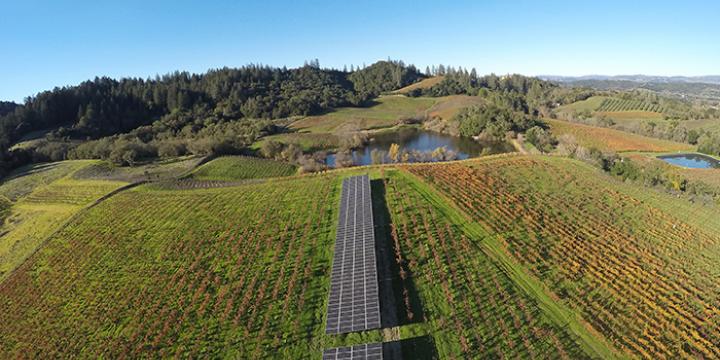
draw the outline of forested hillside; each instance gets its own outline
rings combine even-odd
[[[1,101],[0,102],[0,116],[6,115],[7,114],[15,110],[19,105],[13,102]]]
[[[426,70],[426,74],[400,61],[380,61],[366,67],[338,70],[321,68],[316,59],[299,68],[291,69],[256,65],[211,70],[203,74],[177,72],[149,79],[132,78],[116,79],[101,77],[80,84],[42,92],[26,99],[25,105],[3,104],[5,115],[0,116],[0,143],[3,172],[27,163],[76,159],[107,159],[119,165],[132,165],[143,159],[186,155],[241,154],[260,138],[287,130],[282,120],[291,117],[322,114],[341,107],[363,107],[377,104],[376,97],[421,81],[430,74],[442,76],[442,80],[427,88],[418,88],[408,93],[412,98],[420,95],[434,97],[462,94],[490,99],[491,109],[476,109],[465,114],[507,114],[514,119],[526,120],[547,112],[554,102],[571,102],[584,95],[582,91],[565,89],[551,83],[518,75],[500,77],[493,75],[479,77],[474,69],[470,71],[442,66]],[[9,150],[14,143],[32,136],[35,140],[31,146],[16,146]],[[475,135],[485,129],[472,126],[463,135]]]
[[[343,124],[342,129],[367,130],[362,114],[348,110],[373,109],[388,102],[377,97],[404,88],[401,95],[421,102],[444,97],[463,96],[472,99],[444,119],[438,119],[432,111],[421,109],[400,119],[393,109],[388,109],[383,126],[388,127],[403,123],[427,123],[427,128],[467,137],[476,136],[496,140],[523,134],[522,138],[542,152],[550,152],[557,142],[542,119],[559,117],[563,119],[599,117],[599,121],[612,121],[626,127],[635,119],[619,119],[617,109],[646,110],[641,114],[630,112],[631,116],[650,115],[675,120],[701,119],[714,109],[707,107],[696,107],[682,100],[666,98],[645,90],[619,92],[577,87],[563,87],[551,82],[515,74],[500,76],[494,74],[479,76],[477,71],[441,65],[426,69],[424,73],[400,61],[379,61],[367,67],[338,70],[321,68],[316,59],[301,67],[292,69],[255,65],[233,68],[214,69],[202,74],[178,72],[150,79],[128,78],[120,79],[96,78],[77,85],[45,91],[28,98],[23,106],[3,101],[0,108],[0,174],[23,164],[71,159],[103,159],[119,165],[134,165],[149,159],[193,155],[254,154],[258,148],[258,140],[285,132],[300,132],[292,123],[331,122],[335,118]],[[633,132],[691,143],[702,143],[699,150],[712,154],[718,153],[712,133],[676,126],[670,129],[662,123],[656,126],[642,118],[642,125],[653,129]],[[323,168],[322,157],[297,146],[286,151],[289,155],[285,160],[295,164],[312,163],[311,169]],[[346,143],[340,137],[358,138],[348,130],[341,134],[323,134],[336,143]],[[29,140],[28,146],[12,146],[19,141]]]
[[[51,130],[46,137],[58,140],[86,140],[125,133],[146,126],[136,135],[145,143],[153,139],[198,133],[204,129],[217,127],[209,132],[226,132],[233,136],[248,132],[226,124],[241,119],[274,119],[292,116],[317,114],[340,106],[360,106],[381,92],[403,87],[424,77],[412,66],[406,66],[401,62],[381,61],[365,68],[350,72],[320,68],[319,63],[313,61],[300,68],[292,69],[256,65],[211,70],[203,74],[177,72],[151,79],[127,78],[118,80],[105,77],[96,78],[77,85],[45,91],[28,98],[24,106],[16,107],[11,103],[3,103],[0,109],[0,145],[4,152],[11,144],[30,132],[46,129]],[[73,144],[54,144],[36,154],[21,152],[10,154],[4,153],[3,169],[12,168],[14,163],[24,163],[37,160],[59,160],[64,158]],[[142,153],[145,149],[137,143],[131,151]],[[96,151],[91,155],[101,155],[108,151]],[[80,153],[93,152],[82,148]],[[258,127],[249,125],[256,133]]]
[[[556,103],[569,103],[591,97],[592,91],[587,89],[561,88],[556,84],[533,77],[529,77],[517,74],[501,76],[493,74],[482,76],[478,76],[475,70],[444,68],[435,71],[443,80],[425,88],[417,88],[408,92],[408,96],[442,96],[463,94],[474,96],[489,96],[494,97],[496,101],[516,111],[531,112],[547,112]]]

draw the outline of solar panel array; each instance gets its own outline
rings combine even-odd
[[[343,181],[340,210],[331,279],[326,328],[326,334],[339,334],[380,328],[380,313],[374,230],[370,183],[368,175],[347,178]]]
[[[341,359],[356,360],[362,359],[373,360],[383,360],[382,349],[382,343],[373,343],[371,344],[367,344],[357,345],[349,347],[345,347],[329,349],[324,350],[323,355],[323,360],[337,360]]]

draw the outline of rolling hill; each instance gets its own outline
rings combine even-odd
[[[623,91],[640,89],[652,91],[667,96],[678,98],[691,98],[701,100],[708,100],[716,102],[720,99],[720,76],[708,76],[686,77],[679,76],[673,77],[634,75],[627,76],[591,76],[573,77],[551,76],[540,76],[540,78],[551,81],[557,82],[569,87],[583,87],[601,90],[614,90]]]
[[[719,293],[711,280],[719,274],[715,262],[720,256],[720,226],[711,208],[693,205],[667,194],[620,182],[576,160],[544,156],[499,155],[464,161],[434,164],[387,165],[271,179],[213,189],[175,190],[150,184],[125,190],[72,218],[0,284],[0,356],[119,357],[153,356],[164,357],[318,357],[324,348],[380,341],[397,341],[406,357],[445,358],[476,355],[530,358],[553,354],[562,358],[668,357],[718,356]],[[398,317],[392,328],[339,336],[326,335],[323,330],[341,178],[361,173],[370,173],[380,261],[394,304],[383,305]],[[245,161],[241,158],[220,159],[205,165],[227,169],[225,162]],[[195,174],[216,173],[199,167]]]
[[[0,282],[4,279],[42,244],[48,236],[81,211],[103,196],[127,184],[126,182],[97,180],[78,180],[73,178],[73,174],[95,163],[94,161],[68,161],[58,163],[39,165],[21,169],[0,185],[0,192],[8,205],[8,215],[1,227],[0,240]]]
[[[413,84],[409,85],[397,90],[393,91],[393,93],[400,94],[407,94],[407,93],[417,89],[427,89],[441,82],[444,78],[444,76],[435,76],[433,77],[427,78]]]
[[[204,164],[192,171],[190,175],[191,179],[217,181],[229,181],[289,176],[297,173],[298,168],[292,164],[265,159],[243,156],[224,156],[212,160]]]
[[[581,145],[590,148],[597,148],[604,151],[624,152],[629,151],[664,152],[689,151],[695,150],[692,145],[665,140],[652,138],[608,128],[597,127],[558,120],[545,119],[554,133],[558,136],[569,135]]]

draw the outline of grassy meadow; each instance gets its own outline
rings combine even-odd
[[[631,127],[637,127],[650,122],[665,122],[664,113],[667,110],[660,105],[640,100],[633,100],[616,98],[608,96],[593,96],[585,100],[579,101],[559,107],[557,111],[562,114],[567,114],[573,112],[588,112],[593,115],[610,119],[616,124],[620,126]]]
[[[317,151],[334,149],[340,146],[340,138],[337,134],[323,133],[290,132],[291,133],[281,133],[263,137],[252,146],[253,150],[260,150],[266,141],[274,141],[286,145],[294,144],[300,147],[303,152],[307,152],[309,153]]]
[[[190,175],[191,178],[199,180],[210,180],[229,181],[289,176],[296,174],[298,170],[297,166],[284,162],[252,157],[242,156],[222,156],[202,165],[193,171]]]
[[[619,152],[633,151],[658,152],[694,151],[693,145],[648,137],[612,129],[568,122],[559,120],[544,119],[549,124],[553,134],[557,136],[570,135],[581,145],[589,148],[593,147],[598,149]]]
[[[425,79],[397,90],[393,91],[393,93],[398,94],[405,94],[411,91],[418,89],[427,89],[432,87],[443,81],[444,76],[434,76]]]
[[[425,112],[437,101],[433,98],[413,98],[396,95],[382,96],[374,100],[376,103],[368,107],[358,108],[339,108],[324,115],[307,117],[291,123],[291,128],[301,132],[324,133],[341,133],[347,131],[382,128],[397,125],[401,120],[424,116]]]

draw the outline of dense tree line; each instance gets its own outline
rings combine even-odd
[[[380,61],[368,67],[350,74],[349,78],[353,83],[355,91],[361,94],[375,95],[390,91],[395,90],[420,80],[423,76],[413,65],[407,66],[401,61],[391,61]]]
[[[463,109],[453,119],[457,124],[460,135],[471,137],[477,136],[484,139],[497,140],[504,140],[508,135],[525,134],[525,140],[533,145],[539,150],[546,153],[553,150],[557,141],[544,123],[537,118],[502,104],[489,103],[484,105],[477,105]]]
[[[0,116],[3,116],[14,111],[19,105],[13,102],[4,101],[0,101]]]
[[[324,70],[309,66],[291,70],[251,65],[242,68],[213,70],[201,75],[178,72],[149,80],[97,78],[76,86],[60,88],[43,92],[27,100],[24,106],[0,118],[0,134],[5,145],[24,133],[34,130],[60,127],[55,134],[60,136],[81,137],[96,137],[125,132],[159,119],[171,127],[179,130],[184,124],[183,112],[201,112],[216,119],[273,118],[317,113],[331,107],[360,104],[366,99],[357,97],[352,84],[341,71]]]
[[[536,78],[516,74],[501,76],[493,74],[482,76],[478,76],[475,69],[470,70],[459,68],[447,67],[441,65],[425,71],[443,77],[440,82],[428,88],[422,89],[416,89],[410,92],[408,96],[430,96],[434,97],[454,95],[464,95],[485,97],[498,106],[522,112],[534,117],[539,116],[552,117],[554,107],[586,99],[596,94],[594,90],[583,88],[571,88],[561,87],[553,83]]]
[[[469,137],[481,135],[482,137],[496,139],[503,139],[506,133],[512,131],[517,133],[524,132],[536,124],[536,121],[522,111],[514,111],[510,108],[493,104],[487,105],[479,105],[470,107],[463,109],[455,116],[454,120],[458,122],[460,135]]]
[[[488,100],[485,104],[469,107],[462,110],[453,118],[451,128],[457,128],[459,136],[478,136],[489,139],[498,140],[504,139],[507,135],[526,133],[526,140],[545,153],[551,151],[557,142],[539,117],[541,115],[549,115],[551,108],[559,103],[572,102],[589,97],[592,93],[585,90],[569,90],[561,88],[554,84],[537,78],[518,75],[498,76],[493,74],[478,77],[474,68],[470,71],[461,68],[457,69],[441,65],[425,71],[443,77],[440,82],[428,88],[412,90],[411,96],[435,96],[464,95],[479,96]]]
[[[67,156],[93,156],[106,155],[107,151],[69,151],[75,141],[95,139],[108,136],[119,140],[119,134],[129,133],[140,142],[146,144],[175,137],[186,139],[206,128],[243,119],[272,119],[321,113],[335,107],[364,105],[371,98],[382,92],[396,89],[418,80],[422,75],[412,66],[407,66],[401,62],[381,61],[368,67],[350,72],[321,68],[316,60],[296,69],[279,68],[257,65],[211,70],[203,74],[177,72],[149,79],[129,78],[117,80],[105,77],[96,78],[78,85],[52,89],[28,98],[22,107],[7,102],[0,105],[0,141],[2,169],[7,169],[31,159],[55,160]],[[38,154],[22,152],[8,153],[8,147],[28,132],[45,129],[53,130],[48,136],[50,143],[41,143]],[[145,151],[149,146],[139,146],[136,141],[126,147],[133,153],[150,155],[154,151]],[[234,129],[233,134],[239,136]]]

